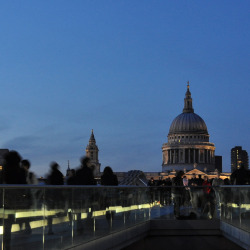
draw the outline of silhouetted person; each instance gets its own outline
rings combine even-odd
[[[80,168],[76,171],[75,182],[76,180],[76,185],[94,185],[96,184],[93,173],[92,169],[90,167],[90,158],[85,156],[80,159],[81,164]],[[76,209],[85,209],[91,207],[92,207],[93,200],[93,196],[91,192],[90,191],[89,193],[87,189],[80,189],[75,191],[75,197],[78,197],[78,202],[76,205]],[[77,213],[77,230],[79,234],[83,232],[83,227],[81,219],[81,213]],[[92,211],[91,209],[91,213],[88,213],[88,217],[92,217]]]
[[[26,159],[21,161],[21,169],[22,167],[25,171],[26,179],[27,184],[31,185],[35,185],[38,184],[38,181],[34,173],[29,171],[31,163]],[[30,200],[31,198],[30,205],[31,203],[33,207],[36,208],[37,200],[37,194],[39,190],[37,189],[31,189],[30,192]],[[29,221],[30,220],[29,217],[28,217],[19,223],[20,227],[21,230],[23,221],[25,224],[25,231],[23,231],[27,234],[31,234],[31,229]]]
[[[64,190],[56,189],[46,189],[45,198],[47,202],[48,208],[49,209],[56,209],[60,208],[63,209],[64,207],[64,198],[62,192]],[[53,161],[50,165],[51,171],[47,178],[47,184],[50,185],[64,185],[64,177],[62,173],[60,172],[58,163],[54,162]],[[48,233],[49,235],[54,234],[52,230],[52,221],[53,217],[52,216],[48,216]]]
[[[196,178],[196,174],[194,173],[193,172],[192,177],[189,181],[189,185],[193,187],[194,186],[198,186],[198,179]]]
[[[191,204],[193,209],[193,213],[194,211],[196,215],[199,215],[199,210],[201,202],[202,204],[203,191],[201,187],[203,181],[200,175],[199,174],[199,178],[196,178],[196,176],[194,172],[192,176],[192,177],[189,181],[190,190]]]
[[[214,211],[214,200],[212,194],[211,183],[208,178],[208,176],[204,176],[204,180],[202,184],[203,188],[203,194],[202,208],[203,208],[202,212],[203,214],[207,213],[208,218],[211,219],[212,219]]]
[[[198,175],[198,186],[202,186],[203,182],[202,176],[200,175]]]
[[[4,158],[5,162],[3,168],[3,183],[6,184],[27,184],[25,170],[20,167],[21,157],[18,152],[14,151],[11,151],[6,154],[5,154]]]
[[[94,185],[96,184],[93,173],[92,169],[90,167],[90,158],[88,157],[84,157],[80,159],[81,165],[81,166],[76,172],[76,185]]]
[[[240,168],[235,170],[231,175],[231,183],[234,185],[246,185],[247,182],[248,172],[245,168],[243,164],[241,164]]]
[[[215,200],[214,202],[217,208],[215,209],[218,211],[220,211],[221,207],[220,208],[221,204],[221,196],[224,196],[222,195],[224,194],[220,193],[220,189],[218,187],[222,185],[224,185],[224,180],[220,178],[220,172],[217,172],[216,177],[213,179],[212,184],[215,195]]]
[[[212,186],[216,186],[214,187],[224,185],[224,183],[223,179],[220,178],[220,174],[221,173],[217,172],[216,176],[213,180],[212,182]]]
[[[101,177],[101,185],[105,185],[116,186],[118,185],[118,181],[117,177],[113,172],[112,168],[108,166],[104,168],[103,175]]]
[[[178,171],[180,172],[177,172],[175,177],[172,180],[172,190],[174,206],[174,214],[177,219],[180,217],[180,207],[182,203],[183,193],[183,188],[184,190],[183,183],[182,176],[183,178],[184,172],[182,171]]]
[[[113,172],[112,168],[108,166],[107,165],[104,169],[103,174],[101,177],[101,185],[110,186],[116,186],[118,185],[118,181],[117,177]],[[107,189],[109,190],[105,190],[104,202],[105,208],[109,208],[113,204],[112,200],[115,199],[116,199],[117,190],[113,190]],[[108,210],[106,213],[106,219],[107,219],[109,224],[111,225],[111,219],[113,219],[114,215],[114,214],[113,210],[112,212]]]
[[[183,186],[185,186],[185,189],[183,191],[183,202],[184,206],[188,207],[189,206],[190,198],[190,194],[189,181],[185,175],[183,178]]]
[[[153,177],[151,177],[147,184],[149,186],[155,186],[155,182]]]
[[[54,162],[53,161],[50,165],[51,171],[48,177],[47,178],[47,184],[50,185],[64,185],[64,177],[62,173],[60,172],[58,163]]]
[[[31,184],[35,185],[38,184],[38,181],[34,173],[30,171],[30,167],[31,165],[29,161],[30,160],[25,159],[21,161],[21,167],[25,170],[26,176],[26,180],[27,184]]]
[[[4,155],[3,176],[3,184],[27,184],[25,170],[20,167],[21,157],[18,152],[14,151],[10,151]],[[4,199],[4,208],[7,210],[14,210],[22,208],[22,202],[25,204],[28,197],[25,189],[6,189]],[[8,218],[4,219],[3,236],[3,250],[10,250],[11,238],[11,227],[15,220],[15,214],[8,214]]]

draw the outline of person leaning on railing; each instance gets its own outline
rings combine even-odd
[[[78,210],[77,215],[77,221],[76,225],[78,233],[78,235],[82,233],[84,228],[82,219],[81,218],[81,211],[86,211],[87,213],[87,219],[91,220],[92,217],[93,205],[95,197],[94,196],[93,190],[83,189],[79,189],[74,191],[74,195],[78,198],[74,200],[73,209],[74,210]],[[80,160],[81,165],[76,171],[74,179],[75,183],[75,185],[96,185],[96,182],[94,178],[93,171],[92,167],[91,166],[90,158],[86,156],[82,157]]]
[[[241,164],[240,168],[235,170],[231,175],[230,177],[231,181],[232,184],[235,185],[245,185],[250,184],[250,174],[249,170],[245,169],[245,168],[244,164]]]
[[[202,184],[203,188],[204,196],[203,194],[202,211],[202,215],[207,215],[208,218],[211,219],[213,218],[214,210],[214,199],[211,186],[212,186],[210,180],[209,182],[208,176],[205,175],[204,178],[204,180]]]
[[[105,190],[107,191],[104,195],[104,205],[106,209],[109,209],[106,212],[106,218],[110,226],[111,221],[110,221],[112,217],[113,220],[114,215],[114,211],[110,211],[109,208],[111,206],[116,204],[113,202],[117,201],[117,190]],[[108,186],[116,186],[118,185],[118,181],[117,177],[113,172],[112,168],[110,166],[106,166],[104,169],[103,174],[101,177],[101,185]]]
[[[184,173],[183,171],[178,171],[180,172],[177,172],[175,177],[172,180],[172,191],[174,206],[174,214],[177,220],[180,216],[180,206],[182,205],[183,193],[183,189],[184,189],[182,177],[183,177]]]
[[[212,182],[212,186],[216,186],[214,187],[219,186],[220,186],[224,184],[224,183],[223,179],[220,178],[220,174],[221,173],[217,172],[216,176],[213,180]]]
[[[66,210],[65,205],[65,197],[64,190],[51,188],[46,190],[45,195],[45,203],[47,207],[48,210],[60,209],[61,210]],[[51,162],[50,167],[50,172],[47,178],[47,180],[46,184],[51,185],[64,185],[64,179],[63,175],[59,169],[61,167],[55,162]],[[50,235],[54,234],[52,228],[52,224],[53,216],[48,216],[48,235]]]
[[[200,214],[199,210],[201,202],[203,195],[203,190],[201,189],[202,183],[202,179],[200,178],[196,178],[195,172],[190,180],[189,179],[190,193],[191,203],[193,211],[198,217]]]
[[[216,177],[213,179],[212,184],[215,195],[215,199],[214,203],[216,204],[217,210],[220,210],[221,204],[221,196],[224,195],[220,193],[220,189],[218,187],[222,185],[224,185],[224,180],[220,178],[220,172],[217,172]]]

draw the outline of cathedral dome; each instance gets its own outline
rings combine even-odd
[[[174,119],[170,127],[169,134],[169,135],[174,134],[183,134],[181,133],[190,134],[204,134],[208,135],[207,127],[203,119],[198,115],[194,113],[194,108],[193,110],[192,102],[191,93],[189,89],[189,81],[188,83],[187,90],[185,95],[183,112]]]
[[[163,156],[162,159],[163,159],[162,168],[163,172],[183,170],[187,170],[188,171],[197,168],[197,170],[204,171],[213,172],[215,169],[215,148],[214,143],[209,142],[209,137],[208,130],[206,124],[202,118],[194,112],[192,100],[189,83],[188,81],[187,89],[184,100],[184,107],[182,113],[175,117],[171,124],[167,138],[168,139],[167,143],[164,143],[162,147]]]
[[[173,121],[170,127],[169,134],[189,133],[202,134],[208,134],[207,127],[203,119],[198,115],[194,113],[183,113],[179,115],[173,120]]]

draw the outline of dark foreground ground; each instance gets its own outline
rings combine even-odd
[[[239,250],[244,249],[227,239],[222,236],[185,236],[150,236],[143,239],[121,250]]]

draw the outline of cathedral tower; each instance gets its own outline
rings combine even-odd
[[[94,136],[93,129],[92,130],[91,135],[89,140],[89,144],[87,146],[85,152],[86,150],[86,156],[90,158],[91,162],[91,164],[95,166],[94,171],[94,176],[96,176],[100,175],[100,168],[101,164],[99,163],[98,154],[99,150],[97,144],[96,146],[96,141]]]

